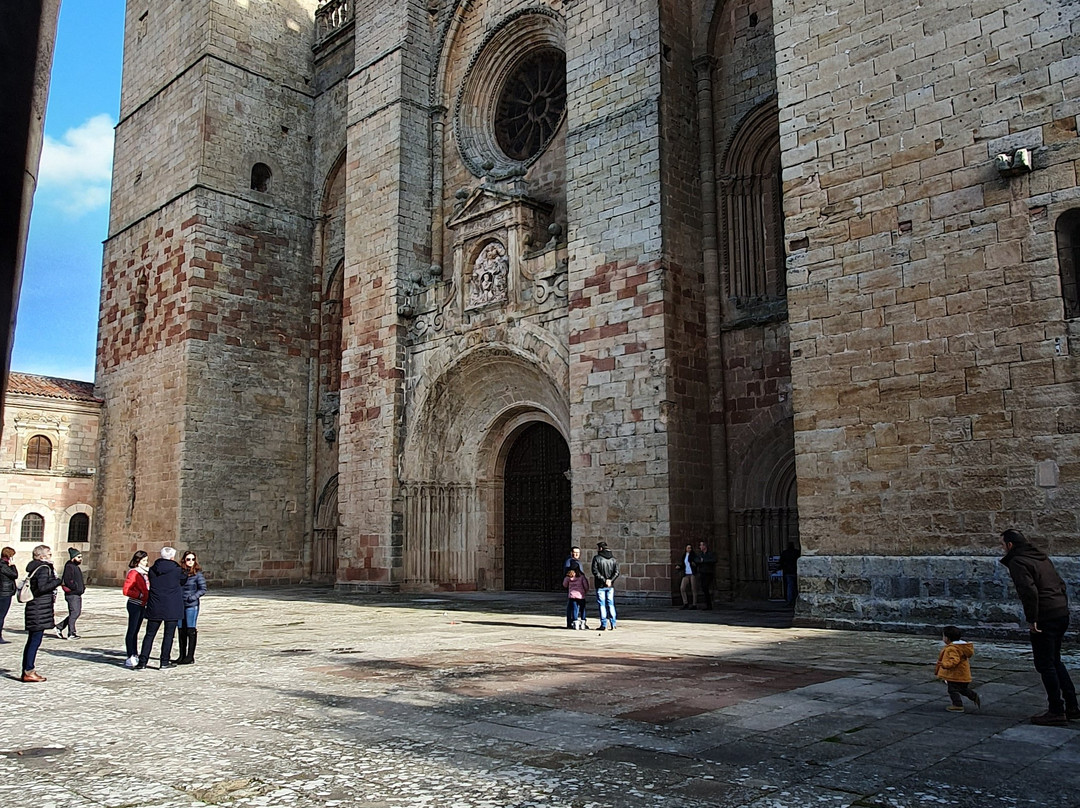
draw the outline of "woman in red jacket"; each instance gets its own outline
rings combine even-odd
[[[129,571],[126,577],[122,592],[127,597],[128,627],[125,639],[127,656],[124,667],[134,668],[138,661],[138,635],[143,619],[145,607],[149,598],[148,555],[145,551],[139,550],[133,556],[129,564]]]

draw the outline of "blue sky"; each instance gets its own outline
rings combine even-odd
[[[12,360],[12,370],[93,381],[98,304],[102,261],[102,243],[107,235],[113,132],[118,116],[122,59],[124,0],[62,0],[45,127],[45,138],[37,192],[34,200]]]

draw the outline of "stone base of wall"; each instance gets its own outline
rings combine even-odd
[[[999,556],[818,556],[803,556],[799,562],[800,597],[793,624],[801,626],[929,633],[937,634],[943,626],[952,624],[980,636],[1015,637],[1027,635],[1026,623],[1007,569],[999,563]],[[1053,557],[1053,562],[1068,586],[1075,624],[1080,615],[1076,582],[1080,580],[1080,557]]]
[[[379,594],[396,593],[401,591],[400,584],[384,582],[356,580],[358,581],[337,581],[334,585],[334,590],[346,593],[365,594]]]

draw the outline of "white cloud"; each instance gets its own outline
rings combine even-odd
[[[52,202],[70,215],[77,217],[87,212],[108,206],[113,150],[114,123],[108,114],[100,114],[69,130],[58,140],[48,136],[44,138],[37,188],[49,197]]]

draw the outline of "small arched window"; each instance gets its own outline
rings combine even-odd
[[[1058,219],[1055,228],[1061,287],[1066,319],[1080,318],[1080,208],[1073,208],[1062,213]]]
[[[76,513],[71,518],[69,522],[68,535],[67,539],[69,543],[81,543],[89,541],[89,532],[90,520],[88,515],[83,513]]]
[[[46,470],[51,468],[52,450],[52,444],[45,436],[35,436],[27,443],[26,468],[31,469]]]
[[[23,517],[20,534],[20,540],[24,542],[35,542],[40,543],[44,537],[44,530],[45,520],[40,514],[34,513],[30,513]]]
[[[253,164],[251,172],[251,189],[261,192],[269,192],[272,177],[272,172],[269,166],[262,162]]]

